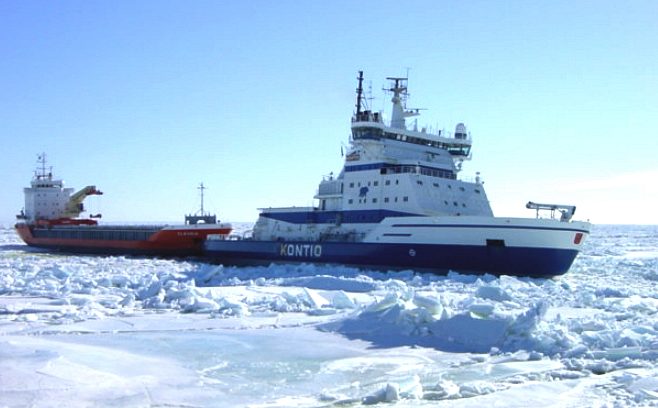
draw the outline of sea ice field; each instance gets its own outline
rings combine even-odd
[[[353,407],[375,405],[390,407],[614,407],[658,405],[658,226],[596,226],[568,274],[550,280],[453,274],[444,276],[408,271],[388,272],[363,270],[342,266],[286,265],[236,268],[195,260],[69,255],[45,252],[25,246],[11,228],[0,229],[0,407],[100,406],[105,407]]]

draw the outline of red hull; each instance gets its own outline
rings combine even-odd
[[[189,256],[201,255],[203,248],[203,243],[209,235],[217,234],[227,236],[232,230],[230,226],[221,225],[214,226],[210,225],[188,225],[176,227],[167,227],[151,229],[147,228],[143,231],[153,231],[146,239],[105,239],[36,237],[34,231],[40,231],[26,224],[16,224],[16,231],[27,245],[70,252],[93,253],[135,254]],[[85,232],[96,231],[106,231],[101,227],[90,229],[80,229]],[[131,231],[142,232],[138,228],[130,227]],[[41,231],[52,231],[57,229],[41,229]],[[111,227],[116,230],[121,227]]]

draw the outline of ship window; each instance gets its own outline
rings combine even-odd
[[[480,194],[480,190],[478,189],[473,190],[476,192],[474,193]]]
[[[408,196],[404,196],[403,199],[404,202],[407,202],[408,200]]]
[[[453,202],[454,206],[458,206],[458,204],[455,200],[455,202]]]
[[[384,200],[385,203],[388,203],[389,202],[389,198],[387,197],[385,197]]]
[[[446,200],[444,200],[444,204],[447,205],[448,205],[448,201]]]
[[[385,185],[390,185],[390,180],[386,180],[385,183]]]
[[[371,186],[371,182],[369,180],[367,185],[370,186]]]
[[[349,187],[352,188],[354,187],[354,183],[353,182],[349,184]]]
[[[372,201],[373,203],[377,203],[377,198],[373,198]]]
[[[360,181],[359,183],[358,181],[358,187],[362,186],[361,185]]]
[[[395,197],[394,201],[397,202],[398,202],[398,197]]]
[[[465,191],[465,188],[464,187],[460,187],[461,192],[462,191]]]
[[[417,184],[419,185],[423,185],[423,182],[421,180],[417,180]]]
[[[466,204],[464,203],[462,203],[462,207],[465,208],[466,208]]]
[[[447,186],[449,187],[447,188],[452,189],[452,186],[450,185]]]
[[[399,180],[395,180],[395,184],[398,185],[399,184]]]
[[[435,187],[439,187],[439,184],[437,183],[433,183],[434,188]]]
[[[374,181],[373,185],[376,186],[378,186],[378,181]]]
[[[353,199],[349,199],[348,202],[348,204],[353,204]]]

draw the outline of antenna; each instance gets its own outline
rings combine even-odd
[[[204,204],[204,191],[208,188],[204,186],[202,181],[197,188],[200,192],[201,205],[200,210],[200,215],[199,212],[185,216],[185,225],[195,225],[200,223],[209,224],[216,224],[217,222],[216,215],[212,215],[208,213],[205,213]]]
[[[363,71],[358,71],[359,75],[357,78],[358,80],[358,86],[356,90],[357,94],[356,109],[357,107],[356,115],[357,119],[358,119],[361,113],[361,103],[363,91],[362,85],[363,79]]]
[[[406,67],[406,72],[407,86],[408,88],[408,84],[409,80],[408,82],[409,77],[409,73],[411,69],[410,67]]]
[[[373,106],[372,102],[375,98],[373,97],[372,90],[372,81],[369,81],[368,86],[368,96],[366,99],[368,102],[367,107],[371,110]]]
[[[200,211],[200,215],[203,216],[205,215],[204,208],[204,190],[208,188],[204,186],[203,182],[201,182],[198,188],[200,191],[201,204]]]
[[[46,164],[47,162],[46,157],[46,153],[42,153],[37,155],[37,164],[41,166],[37,168],[36,175],[36,179],[44,179],[48,176],[52,177],[52,165],[50,168],[50,173],[46,173]]]

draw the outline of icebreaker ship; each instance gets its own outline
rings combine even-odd
[[[351,121],[351,136],[343,168],[337,176],[329,175],[322,180],[315,195],[318,205],[311,207],[262,208],[251,237],[232,240],[209,237],[205,244],[205,254],[227,264],[252,264],[277,262],[294,263],[305,262],[356,265],[369,268],[429,270],[444,273],[451,270],[464,273],[485,273],[540,277],[559,275],[568,271],[590,230],[590,223],[571,221],[576,206],[528,203],[528,208],[537,210],[537,218],[494,217],[479,174],[472,181],[458,178],[464,162],[471,158],[472,139],[463,123],[456,124],[454,133],[407,125],[407,118],[419,115],[419,109],[407,109],[407,78],[389,78],[392,107],[390,123],[385,121],[381,112],[374,112],[367,107],[363,89],[363,73],[359,71],[355,113]],[[541,219],[538,214],[545,209],[551,215]]]

